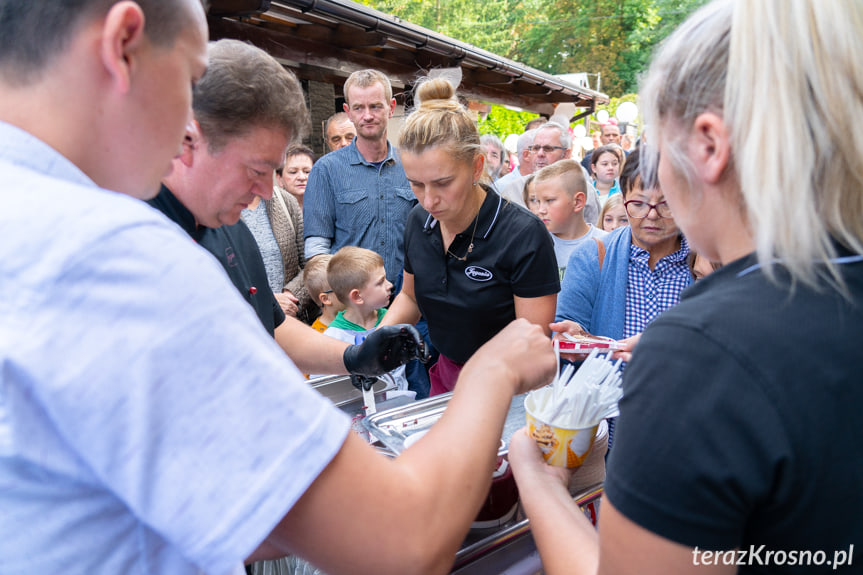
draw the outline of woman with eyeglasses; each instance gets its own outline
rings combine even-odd
[[[560,285],[552,240],[541,221],[522,207],[503,199],[490,186],[484,170],[485,161],[476,122],[455,97],[455,89],[443,78],[425,80],[416,86],[417,109],[407,117],[398,146],[406,176],[419,202],[409,214],[405,229],[405,261],[403,286],[381,323],[414,323],[422,315],[428,323],[430,341],[441,355],[429,372],[432,396],[453,390],[462,365],[486,342],[513,320],[522,317],[542,327],[549,335]]]
[[[646,326],[662,312],[678,303],[681,291],[692,282],[687,260],[690,248],[677,226],[660,187],[645,187],[638,171],[640,150],[635,150],[628,157],[620,178],[625,208],[631,225],[618,228],[599,242],[585,242],[571,255],[558,299],[555,324],[550,327],[556,332],[567,332],[575,335],[586,333],[618,339],[629,338],[642,332]]]

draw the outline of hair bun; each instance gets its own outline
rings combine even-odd
[[[442,103],[446,106],[459,105],[455,97],[455,88],[449,81],[443,78],[428,78],[421,81],[417,86],[415,90],[415,99],[417,108],[439,107]]]

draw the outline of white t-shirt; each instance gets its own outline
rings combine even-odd
[[[242,560],[257,547],[339,450],[349,429],[348,418],[309,387],[230,282],[218,262],[166,218],[137,199],[97,188],[83,173],[48,146],[6,123],[0,126],[0,412],[0,573],[133,574],[242,573]]]
[[[580,238],[569,240],[560,239],[556,235],[552,234],[555,254],[558,264],[560,280],[563,280],[568,262],[571,255],[577,246],[593,238],[602,240],[608,233],[593,225],[589,224],[589,231]]]

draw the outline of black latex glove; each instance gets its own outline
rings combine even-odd
[[[370,333],[361,344],[349,345],[345,350],[343,356],[344,365],[351,375],[378,376],[388,372],[415,359],[428,361],[429,357],[424,341],[414,326],[405,324],[390,326],[383,326]]]
[[[352,385],[356,388],[361,391],[369,391],[372,387],[378,380],[376,377],[369,377],[361,375],[351,374],[350,377]]]

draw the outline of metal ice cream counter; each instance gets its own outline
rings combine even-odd
[[[461,575],[482,574],[532,575],[542,572],[541,562],[528,523],[515,495],[511,509],[507,501],[507,478],[495,479],[483,510],[471,529],[456,556],[452,573]],[[310,384],[355,420],[354,430],[360,433],[369,433],[373,445],[388,456],[396,456],[412,441],[411,437],[425,432],[440,418],[453,394],[449,393],[418,401],[412,401],[402,398],[384,401],[388,385],[379,381],[373,388],[377,405],[377,412],[365,417],[362,394],[352,386],[347,376],[336,376],[311,380]],[[513,433],[525,425],[524,396],[515,396],[510,406],[503,432],[499,460],[506,457],[508,444]],[[594,523],[598,514],[603,487],[599,484],[576,494],[574,498]],[[492,501],[496,488],[499,492],[496,500]]]

